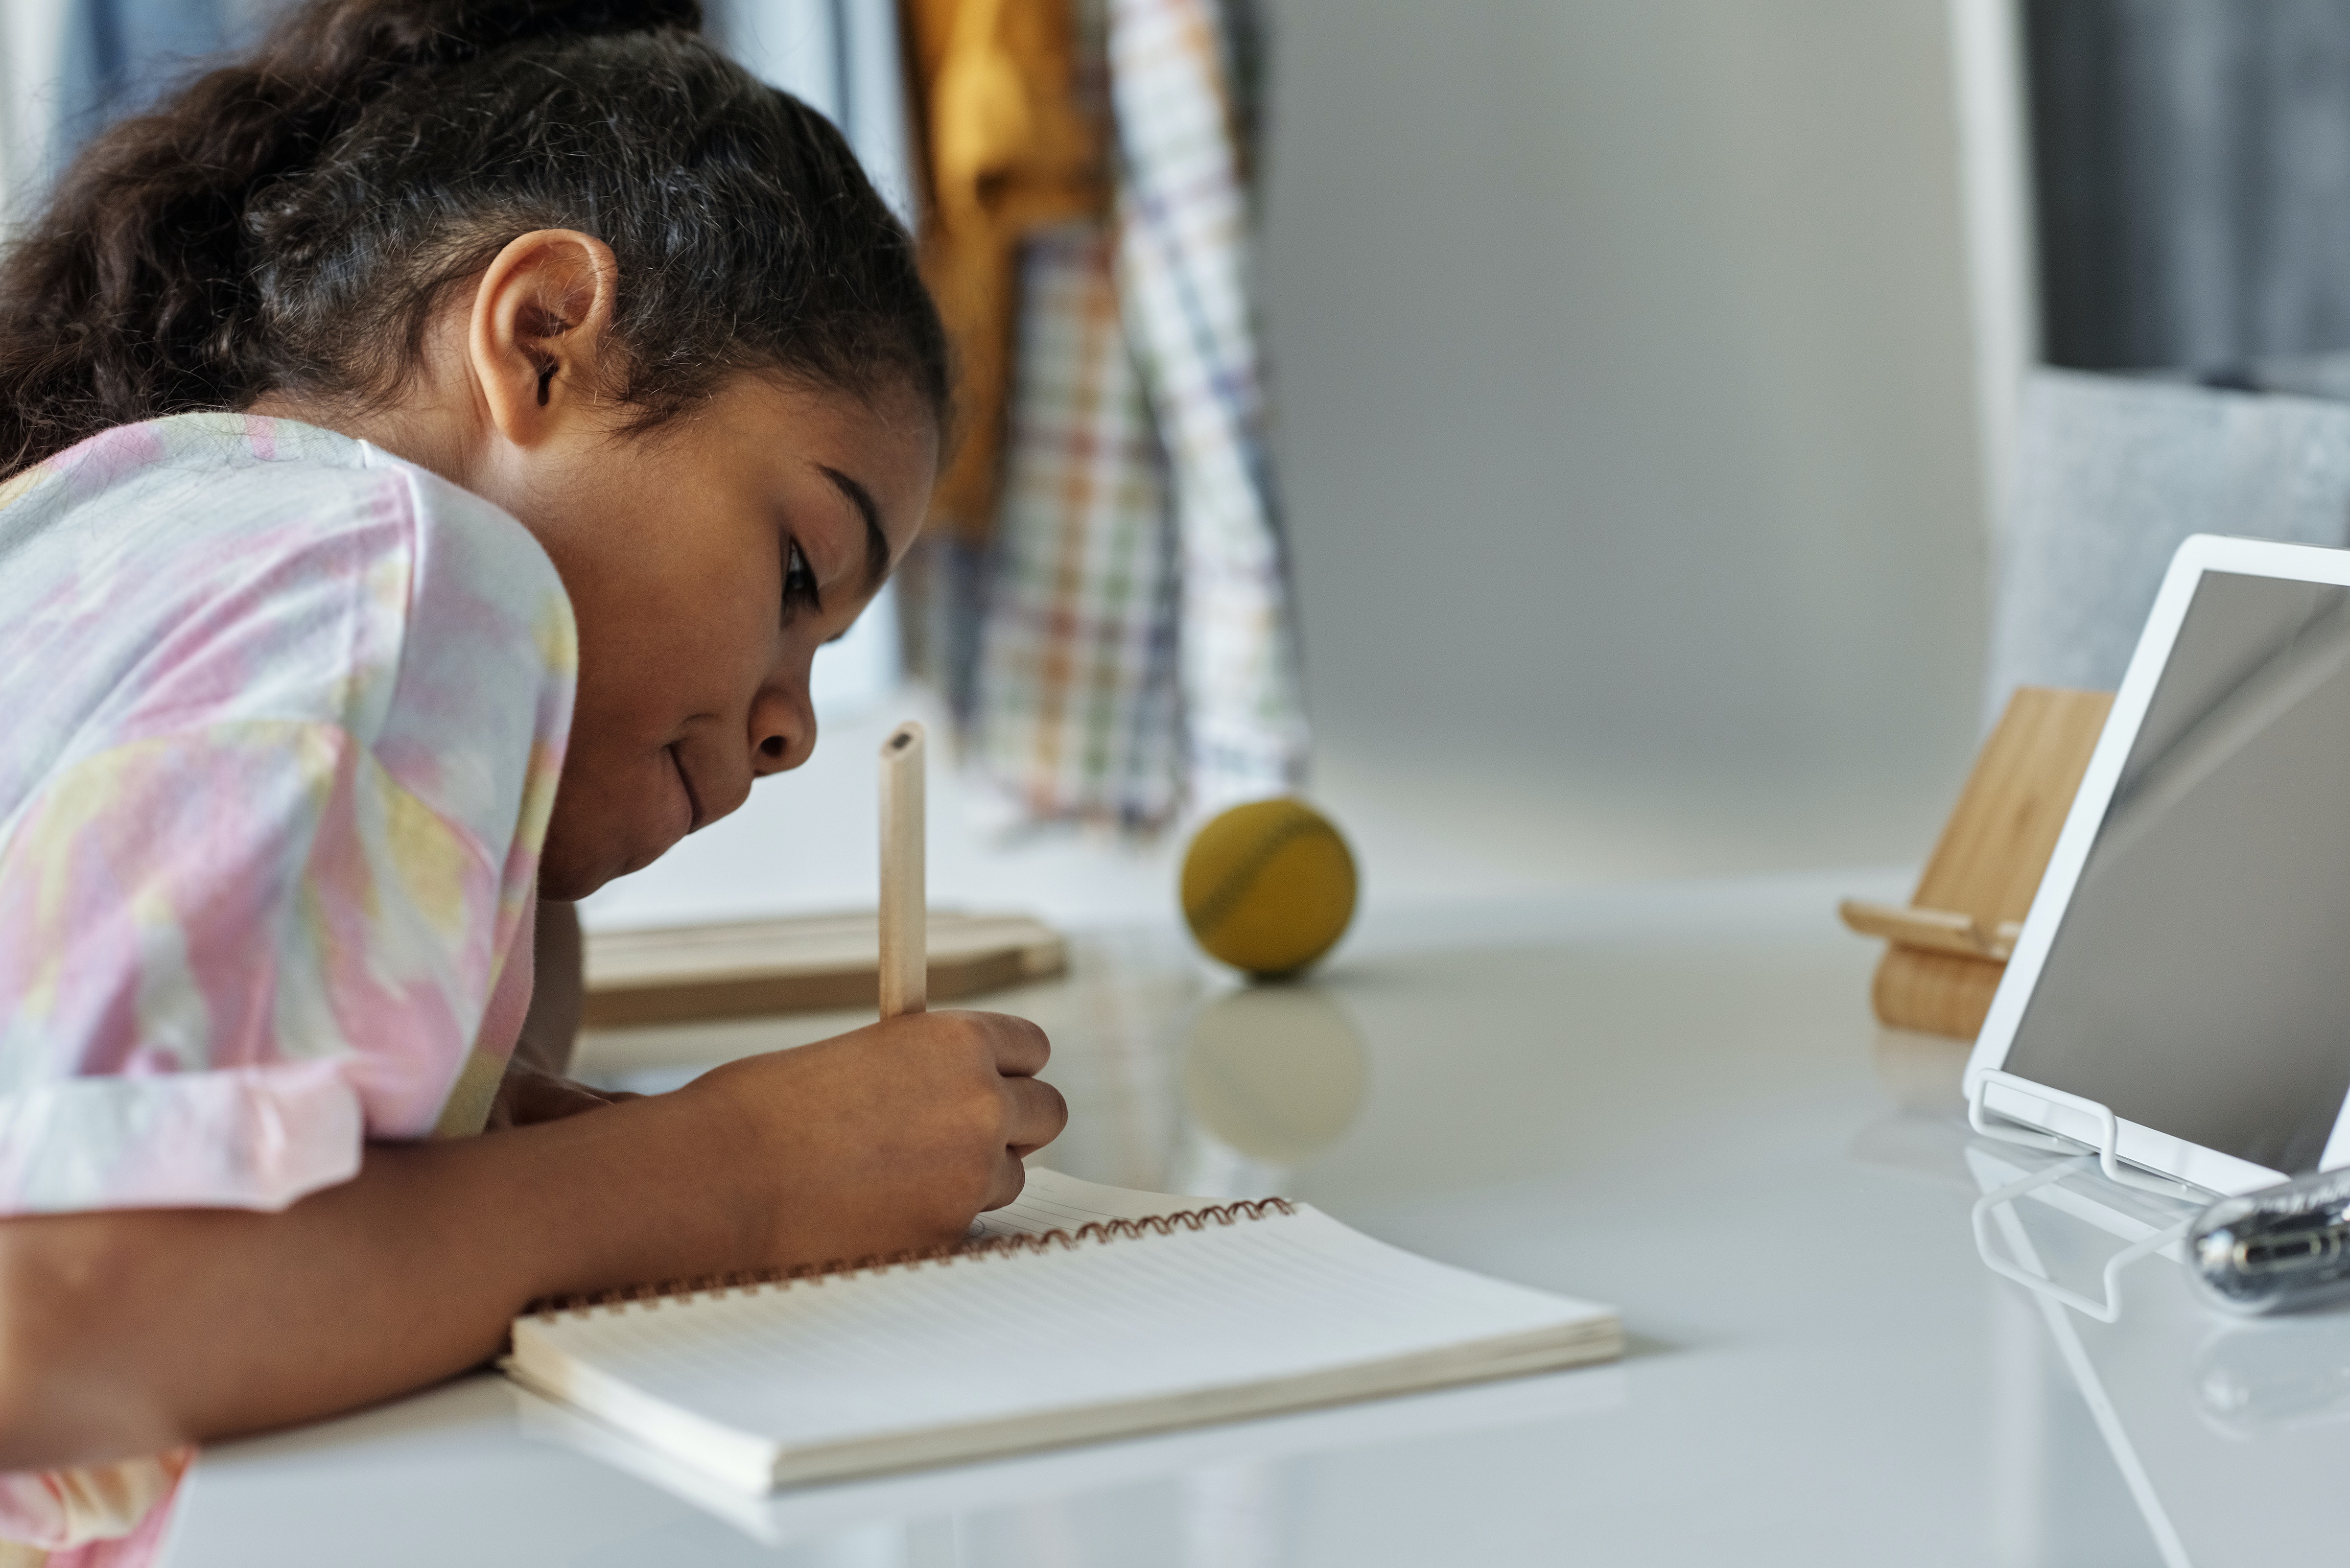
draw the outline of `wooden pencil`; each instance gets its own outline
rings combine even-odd
[[[927,923],[924,844],[925,733],[920,723],[910,721],[895,729],[881,748],[879,761],[879,1012],[882,1017],[924,1012],[927,1004]]]

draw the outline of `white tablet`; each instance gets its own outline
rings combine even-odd
[[[1966,1085],[1990,1119],[2016,1122],[2091,1146],[2103,1141],[2106,1106],[2119,1158],[2219,1193],[2241,1193],[2350,1158],[2350,551],[2196,535],[2174,557],[1969,1063]]]

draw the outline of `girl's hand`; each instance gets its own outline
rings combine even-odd
[[[713,1187],[750,1198],[741,1245],[768,1262],[819,1262],[945,1243],[961,1236],[979,1211],[1012,1202],[1025,1181],[1022,1158],[1058,1136],[1067,1118],[1061,1094],[1035,1076],[1050,1056],[1046,1036],[1030,1022],[1001,1014],[951,1011],[897,1016],[831,1040],[721,1065],[664,1098],[708,1121],[714,1135],[707,1147]]]

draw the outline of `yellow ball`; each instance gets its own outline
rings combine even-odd
[[[1335,945],[1350,922],[1357,896],[1356,864],[1343,837],[1328,820],[1295,798],[1281,798],[1243,804],[1221,814],[1201,827],[1187,851],[1180,888],[1184,914],[1196,939],[1211,956],[1253,975],[1271,977],[1291,974],[1311,964]]]

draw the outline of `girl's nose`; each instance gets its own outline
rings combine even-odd
[[[791,687],[773,685],[763,691],[752,707],[750,737],[754,773],[762,777],[796,768],[806,762],[815,747],[817,723],[802,681]]]

